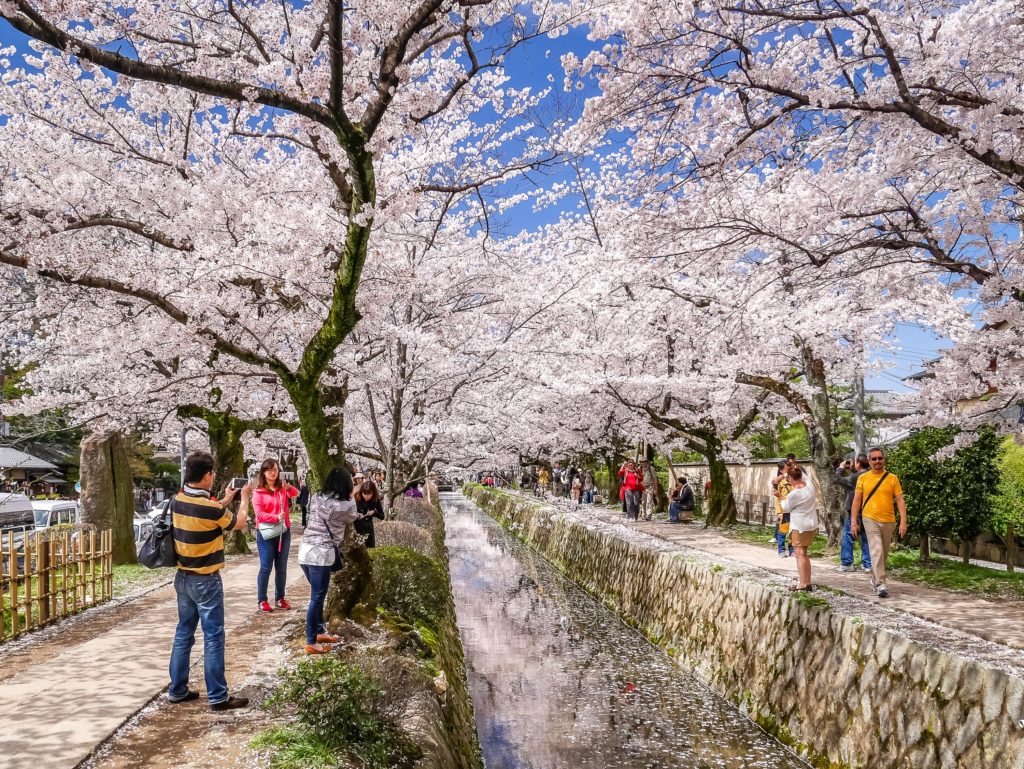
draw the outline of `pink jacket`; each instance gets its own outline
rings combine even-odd
[[[291,528],[289,512],[290,504],[289,500],[299,495],[299,489],[289,484],[285,484],[273,492],[261,487],[255,489],[252,496],[252,505],[255,512],[255,520],[257,524],[264,523],[277,524],[283,514],[286,527]]]

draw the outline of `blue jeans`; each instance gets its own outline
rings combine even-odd
[[[638,518],[642,496],[641,490],[626,490],[624,496],[624,500],[626,507],[626,517],[636,520]]]
[[[676,501],[672,501],[669,506],[668,514],[668,518],[669,522],[679,522],[679,503]]]
[[[845,566],[852,566],[854,561],[854,540],[851,534],[851,512],[846,512],[841,540],[841,563]],[[868,546],[867,538],[864,532],[862,516],[859,518],[860,538],[860,543],[862,566],[866,567],[870,569],[872,562]]]
[[[778,525],[776,525],[775,532],[775,536],[779,554],[785,554],[788,534],[785,534],[781,532]],[[790,543],[788,550],[789,555],[793,555],[794,551],[793,547]]]
[[[171,701],[181,700],[187,695],[190,664],[190,651],[194,644],[197,625],[201,622],[204,634],[204,674],[209,704],[216,704],[228,699],[225,668],[224,592],[220,574],[201,575],[179,570],[175,578],[175,585],[179,620],[173,641],[169,671],[171,681],[168,696]]]
[[[330,585],[331,571],[332,566],[301,565],[300,567],[310,584],[311,588],[311,593],[306,616],[306,638],[307,644],[315,644],[317,635],[326,631],[323,619],[323,610],[326,597]]]
[[[257,578],[258,602],[268,601],[268,588],[270,573],[273,567],[275,578],[275,601],[279,601],[285,597],[286,575],[288,557],[291,537],[290,530],[286,530],[283,535],[266,541],[257,530],[256,542],[260,559],[260,567]]]

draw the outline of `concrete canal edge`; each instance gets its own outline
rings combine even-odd
[[[437,607],[439,618],[435,627],[436,639],[430,644],[436,656],[437,665],[444,674],[446,688],[440,699],[440,708],[434,717],[427,716],[421,720],[421,729],[431,746],[430,754],[437,769],[484,769],[476,727],[473,705],[469,691],[462,644],[457,625],[445,538],[445,524],[435,485],[430,484],[427,498],[397,498],[393,512],[394,520],[410,523],[428,532],[433,542],[433,560],[443,575],[443,595],[434,596],[442,605]],[[415,579],[415,574],[407,574],[407,578]]]
[[[506,528],[687,667],[751,718],[820,769],[947,769],[1024,769],[1024,729],[1018,724],[1024,704],[1024,680],[966,658],[927,646],[859,620],[830,611],[827,602],[804,595],[797,599],[776,589],[692,560],[668,546],[623,537],[604,525],[592,525],[581,515],[565,513],[497,491],[470,484],[464,493]]]

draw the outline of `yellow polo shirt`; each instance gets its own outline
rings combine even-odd
[[[896,497],[903,497],[903,491],[898,477],[891,473],[884,480],[865,505],[865,500],[879,482],[884,472],[868,471],[859,476],[855,492],[861,495],[862,516],[881,523],[895,523],[894,501]]]

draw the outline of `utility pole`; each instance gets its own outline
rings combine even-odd
[[[187,425],[182,427],[180,434],[180,484],[179,488],[184,488],[184,483],[185,469],[187,452],[186,443],[186,438],[189,428]]]

